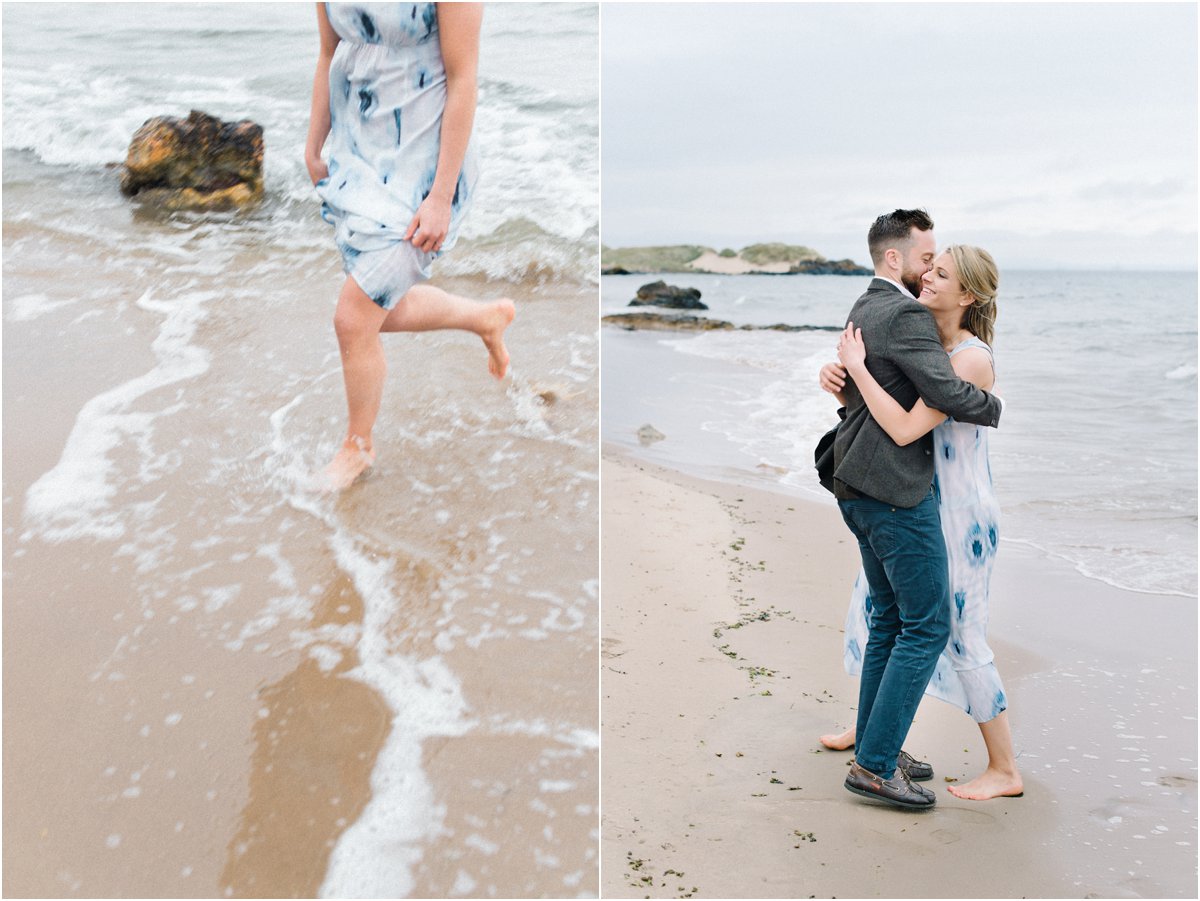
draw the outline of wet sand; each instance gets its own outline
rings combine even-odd
[[[905,746],[935,767],[936,810],[916,815],[860,800],[841,787],[851,753],[822,750],[816,736],[853,724],[858,684],[841,670],[842,627],[858,552],[835,507],[742,486],[704,482],[607,449],[603,461],[602,741],[603,745],[602,896],[613,897],[1194,897],[1196,882],[1196,612],[1179,598],[1127,593],[1092,581],[1025,548],[1002,542],[994,580],[990,636],[1010,699],[1014,738],[1026,786],[1024,798],[969,803],[944,791],[948,780],[966,781],[982,769],[986,756],[978,728],[959,709],[925,698]]]
[[[516,284],[462,277],[438,282],[473,296],[513,295],[519,322],[509,336],[514,373],[501,384],[487,376],[483,346],[468,334],[401,335],[385,342],[392,370],[380,423],[380,459],[372,475],[338,498],[313,498],[299,486],[337,440],[344,404],[330,319],[339,275],[330,248],[303,243],[273,250],[206,223],[125,221],[116,209],[107,214],[158,248],[123,250],[121,233],[74,238],[39,224],[5,227],[4,438],[4,894],[28,897],[552,896],[596,893],[598,884],[596,369],[594,288],[539,280]],[[50,484],[40,515],[31,514],[30,488]]]

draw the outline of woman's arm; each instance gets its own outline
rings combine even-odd
[[[406,230],[405,237],[421,250],[428,252],[439,250],[449,229],[452,202],[471,134],[477,99],[477,75],[482,8],[480,3],[437,3],[437,12],[442,57],[446,75],[446,103],[442,118],[438,163],[433,186]]]
[[[920,438],[947,418],[946,414],[928,407],[920,398],[911,410],[906,410],[878,384],[865,365],[866,349],[861,336],[861,329],[854,329],[850,322],[839,345],[839,358],[856,384],[871,414],[897,445],[905,446]],[[989,356],[981,349],[970,348],[958,353],[950,361],[957,375],[964,380],[986,390],[992,387],[994,377]]]
[[[314,185],[329,174],[327,166],[321,157],[321,151],[331,128],[329,97],[329,72],[331,60],[340,38],[329,23],[323,3],[317,3],[317,9],[320,43],[319,55],[314,76],[309,130],[305,152],[305,163]]]

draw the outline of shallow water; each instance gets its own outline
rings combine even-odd
[[[1006,412],[990,441],[992,470],[1003,511],[1003,540],[1024,542],[1069,562],[1086,576],[1133,590],[1193,596],[1197,593],[1196,273],[1003,272],[996,340],[997,391],[1006,399]],[[712,461],[709,469],[727,467],[781,488],[826,500],[812,467],[812,447],[835,421],[833,401],[818,388],[817,375],[822,364],[836,358],[836,331],[721,331],[705,333],[628,332],[605,327],[604,440],[636,448],[634,430],[655,414],[675,424],[666,441],[643,452],[664,460]],[[667,282],[700,288],[709,316],[741,324],[838,327],[868,279],[832,276],[751,276],[669,275]],[[606,276],[602,283],[602,313],[619,313],[649,276]],[[654,391],[644,381],[653,372]]]

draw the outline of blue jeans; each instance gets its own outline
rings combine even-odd
[[[863,659],[857,723],[856,758],[859,765],[884,779],[893,777],[897,759],[923,693],[950,632],[950,601],[947,557],[936,499],[932,491],[914,508],[895,507],[869,497],[838,501],[843,518],[858,540],[862,560],[870,588],[871,605],[868,640]]]

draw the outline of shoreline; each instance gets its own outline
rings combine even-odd
[[[829,398],[817,389],[817,370],[831,356],[829,334],[819,331],[780,334],[770,330],[632,330],[612,325],[603,334],[605,346],[603,440],[645,459],[707,478],[738,478],[831,501],[816,479],[810,450],[834,419]],[[1138,488],[1134,459],[1152,432],[1148,420],[1126,439],[1097,445],[1102,428],[1092,420],[1059,421],[1030,393],[1038,362],[1030,357],[1013,365],[1025,373],[1006,382],[1014,417],[992,437],[993,466],[1004,513],[1002,542],[1011,547],[1023,542],[1066,561],[1082,575],[1105,586],[1195,599],[1196,595],[1194,456],[1187,460],[1187,447],[1196,441],[1182,429],[1163,439],[1162,468]],[[778,321],[783,295],[751,309],[753,291],[742,283],[715,287],[712,316],[728,321],[761,324]],[[649,447],[638,440],[638,430],[648,423],[667,438]],[[827,313],[808,311],[789,321],[826,322]],[[1038,436],[1054,436],[1057,452],[1048,454]],[[1087,465],[1103,461],[1103,468],[1089,479]],[[603,313],[615,309],[615,295],[609,294]],[[836,296],[826,293],[824,303],[832,304]]]
[[[932,698],[923,701],[905,747],[934,764],[938,808],[916,815],[857,800],[840,786],[850,754],[821,750],[816,736],[852,723],[858,684],[841,670],[841,631],[858,556],[835,507],[769,489],[709,481],[646,461],[607,442],[602,447],[605,605],[602,626],[602,736],[605,752],[601,887],[605,897],[829,897],[1114,896],[1187,897],[1195,888],[1195,610],[1175,597],[1136,595],[1100,585],[1033,551],[1004,546],[994,576],[991,640],[1012,704],[1014,738],[1026,786],[1025,798],[970,803],[948,794],[945,779],[971,779],[987,759],[977,727],[959,710]],[[1079,630],[1081,609],[1105,629]],[[1158,636],[1152,663],[1139,651]]]
[[[597,891],[596,579],[595,418],[598,349],[588,287],[529,276],[520,282],[435,272],[437,284],[468,293],[501,292],[517,297],[522,327],[508,344],[521,370],[501,385],[488,377],[478,339],[464,334],[429,334],[387,341],[394,376],[379,430],[381,453],[371,477],[334,499],[309,495],[300,486],[334,440],[345,408],[330,317],[339,279],[332,250],[292,246],[248,256],[219,229],[194,224],[96,266],[68,266],[48,285],[64,241],[5,234],[18,249],[5,273],[13,304],[6,307],[5,584],[5,894],[17,896],[313,896],[369,881],[373,894],[531,894]],[[102,258],[104,233],[69,245],[76,261]],[[259,292],[255,306],[230,302],[233,278]],[[209,258],[180,263],[172,241],[200,245]],[[538,660],[529,678],[506,680],[512,658]],[[73,372],[48,390],[35,374],[49,369]],[[526,523],[510,512],[535,503],[544,516]],[[550,528],[563,554],[539,554]],[[280,340],[280,310],[289,313],[287,334]],[[465,713],[448,715],[456,691]]]

